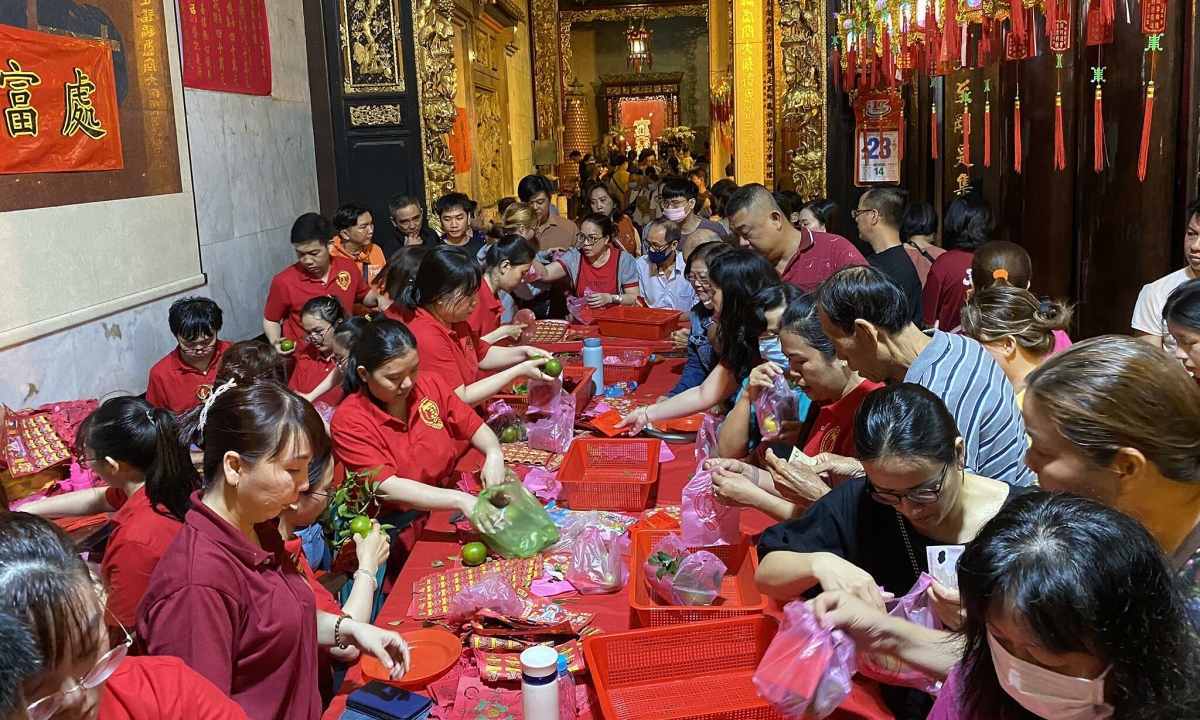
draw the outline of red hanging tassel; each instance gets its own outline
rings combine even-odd
[[[1059,91],[1056,95],[1055,110],[1055,144],[1054,167],[1057,170],[1065,170],[1066,166],[1062,103],[1062,95]]]
[[[960,28],[957,17],[957,10],[958,4],[957,0],[946,0],[946,17],[944,23],[944,32],[949,43],[948,48],[948,60],[952,62],[960,57],[962,46],[962,41],[960,33]]]
[[[1014,122],[1014,170],[1017,174],[1021,174],[1022,170],[1022,141],[1021,108],[1019,94],[1014,101],[1013,124]]]
[[[937,107],[936,102],[931,105],[931,134],[930,138],[931,156],[934,160],[938,159],[938,130]]]
[[[970,143],[971,121],[971,115],[968,104],[964,110],[963,116],[962,147],[963,163],[967,168],[971,167],[970,156]]]
[[[1094,169],[1096,173],[1103,172],[1105,165],[1105,140],[1102,104],[1102,91],[1098,84],[1095,90],[1094,109]]]
[[[990,18],[984,17],[982,24],[981,37],[979,45],[977,61],[977,67],[981,68],[990,65],[992,61],[992,27]]]
[[[1021,4],[1020,0],[1014,0],[1011,15],[1011,36],[1009,42],[1023,45],[1026,35],[1025,11]]]
[[[887,25],[885,23],[882,33],[883,52],[882,67],[882,71],[886,78],[890,91],[894,93],[895,89],[895,68],[890,35]]]
[[[984,132],[984,167],[991,167],[991,120],[990,101],[985,101]]]
[[[854,84],[857,71],[856,67],[857,59],[857,50],[852,46],[847,49],[846,56],[847,62],[846,67],[843,71],[843,78],[842,85],[845,92],[851,92],[854,88]]]
[[[907,127],[906,119],[903,111],[901,111],[901,115],[900,130],[898,136],[898,157],[901,162],[904,160],[905,148],[905,138]]]
[[[874,61],[873,52],[866,47],[865,41],[860,41],[861,65],[861,74],[857,84],[860,89],[865,89],[869,87],[868,82],[868,75],[870,67]]]
[[[835,92],[842,93],[842,71],[840,54],[837,43],[835,41],[832,51],[832,76]]]
[[[1153,109],[1155,92],[1155,84],[1152,79],[1148,84],[1146,97],[1138,165],[1138,173],[1139,181],[1145,180],[1147,170]]]

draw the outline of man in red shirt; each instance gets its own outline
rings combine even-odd
[[[305,333],[300,321],[300,311],[309,299],[323,295],[336,296],[348,313],[352,312],[356,302],[370,308],[385,310],[391,303],[368,285],[358,264],[350,259],[331,256],[330,246],[334,233],[330,222],[318,213],[306,213],[297,219],[291,228],[291,240],[298,262],[274,276],[269,289],[263,317],[263,328],[268,341],[283,355],[294,353],[295,345],[285,350],[280,344],[287,338],[297,344],[301,343]]]
[[[223,323],[223,315],[219,306],[211,299],[200,297],[186,297],[174,302],[169,309],[168,320],[170,329],[179,346],[157,362],[150,370],[146,398],[151,405],[180,414],[199,404],[211,389],[220,358],[231,343],[217,339]]]
[[[806,228],[796,229],[782,212],[769,191],[762,184],[749,184],[735,191],[725,207],[731,230],[738,239],[741,246],[753,249],[774,265],[784,282],[796,285],[806,292],[812,292],[825,279],[844,267],[867,264],[860,252],[844,237],[830,233],[814,232]]]

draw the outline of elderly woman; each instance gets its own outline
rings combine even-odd
[[[197,432],[203,452],[203,490],[197,492],[182,528],[157,567],[137,612],[137,629],[151,655],[176,655],[229,696],[256,720],[316,720],[323,710],[318,687],[318,647],[353,647],[378,657],[394,678],[402,676],[409,664],[408,648],[399,635],[353,619],[317,610],[312,589],[285,548],[277,524],[278,516],[296,502],[309,485],[308,465],[313,455],[313,439],[324,434],[324,423],[310,404],[278,384],[266,381],[242,387],[230,381],[214,390],[199,414]]]

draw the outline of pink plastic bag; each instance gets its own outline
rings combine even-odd
[[[485,423],[499,438],[506,428],[512,427],[516,428],[518,441],[525,439],[526,434],[524,423],[513,408],[503,400],[496,400],[487,405],[488,414]]]
[[[941,686],[941,682],[891,656],[863,652],[859,657],[859,671],[865,676],[885,684],[915,688],[930,694],[937,694]],[[887,602],[890,616],[901,618],[930,629],[942,629],[942,624],[930,604],[926,592],[934,580],[928,573],[922,573],[913,588],[901,598]]]
[[[519,616],[523,610],[523,604],[514,591],[497,573],[488,573],[478,582],[463,589],[451,601],[448,608],[448,618],[455,623],[461,623],[482,609],[488,609],[507,616]]]
[[[671,533],[653,545],[643,568],[648,584],[660,599],[672,605],[683,606],[704,606],[711,605],[719,593],[722,581],[727,568],[723,562],[710,552],[703,550],[692,552],[683,544],[679,536]]]
[[[575,417],[575,396],[560,392],[550,404],[549,417],[537,421],[527,427],[528,442],[531,449],[560,453],[566,452],[572,439]]]
[[[537,321],[536,316],[533,311],[526,308],[515,311],[513,319],[513,324],[524,325],[520,335],[519,342],[524,345],[532,342],[537,333]],[[536,272],[531,269],[531,272],[535,272],[536,277]]]
[[[565,578],[583,594],[594,594],[613,593],[622,589],[628,580],[629,572],[622,558],[619,538],[604,534],[598,527],[587,527],[575,543],[570,564]]]
[[[695,450],[695,456],[697,463],[697,473],[701,470],[704,461],[716,455],[718,418],[705,412],[697,435]]]
[[[532,379],[528,381],[528,398],[529,404],[526,414],[550,414],[554,399],[563,392],[563,384],[561,376],[548,380]]]
[[[852,693],[851,679],[855,671],[855,644],[840,631],[822,627],[812,611],[803,600],[796,600],[785,606],[783,623],[764,655],[752,679],[761,696],[787,720],[820,719],[828,716]]]
[[[547,503],[556,500],[561,491],[562,485],[557,479],[555,472],[551,472],[539,467],[532,467],[522,480],[523,485],[540,500]]]
[[[778,439],[784,422],[798,420],[799,406],[798,399],[782,375],[775,375],[772,388],[761,390],[753,403],[760,433],[763,439],[768,441]]]
[[[596,315],[596,311],[588,305],[586,297],[577,297],[569,295],[566,298],[567,308],[572,317],[582,324],[589,325],[594,321]]]
[[[681,513],[681,540],[688,546],[702,546],[733,545],[741,540],[740,525],[741,509],[727,506],[717,501],[712,488],[711,473],[706,470],[698,470],[685,486],[682,492]]]

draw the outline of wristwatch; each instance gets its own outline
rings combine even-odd
[[[610,293],[610,304],[614,304],[619,305],[621,304],[621,296],[617,294]]]

